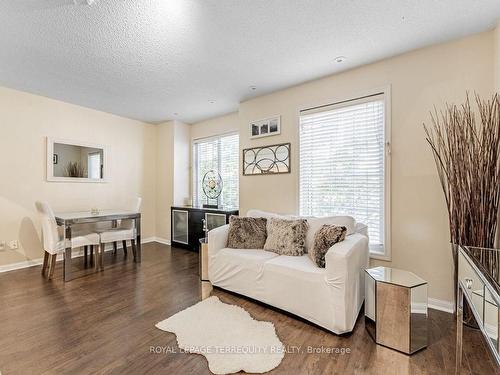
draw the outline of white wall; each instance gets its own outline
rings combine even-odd
[[[240,103],[238,117],[240,140],[240,149],[268,144],[291,142],[291,174],[263,176],[242,176],[240,170],[240,209],[243,214],[252,207],[282,213],[298,213],[298,110],[314,106],[354,98],[376,89],[390,85],[392,92],[392,143],[391,220],[392,262],[377,261],[372,264],[383,264],[412,271],[429,281],[429,297],[453,301],[452,262],[446,209],[433,158],[425,139],[422,122],[429,123],[429,113],[435,105],[440,109],[447,102],[462,103],[467,89],[488,96],[494,91],[494,37],[493,32],[487,32],[463,39],[418,50],[372,64],[310,82]],[[271,116],[281,114],[281,135],[251,140],[248,135],[248,125],[250,121]],[[221,118],[211,120],[203,125],[217,124]],[[196,124],[193,128],[198,132],[202,124]]]
[[[190,126],[179,121],[169,121],[164,123],[157,125],[157,165],[156,172],[157,176],[156,209],[156,236],[163,240],[170,241],[171,237],[170,232],[171,221],[170,214],[170,207],[173,205],[183,205],[185,198],[189,198],[189,178],[190,174],[189,170],[190,146]]]
[[[156,141],[157,157],[156,173],[157,177],[156,198],[156,236],[166,240],[170,239],[170,208],[173,202],[173,173],[174,175],[173,152],[174,127],[173,120],[165,123],[157,125]]]
[[[191,151],[190,126],[179,121],[174,121],[174,160],[173,197],[173,205],[185,205],[190,196],[190,157]]]
[[[47,200],[56,211],[88,210],[92,207],[107,208],[127,208],[131,200],[139,196],[143,196],[143,238],[155,236],[155,213],[156,167],[155,126],[31,94],[0,87],[0,172],[0,240],[7,241],[18,239],[21,246],[18,250],[0,250],[0,265],[41,258],[43,254],[39,237],[39,225],[34,206],[35,200]],[[108,183],[63,183],[46,181],[46,136],[103,144],[109,147],[110,178]]]
[[[192,140],[209,137],[222,134],[238,131],[239,129],[239,116],[238,112],[234,112],[229,114],[215,118],[210,119],[199,122],[194,124],[190,126],[191,136]]]

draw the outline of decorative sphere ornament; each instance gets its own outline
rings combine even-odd
[[[222,191],[223,187],[223,183],[222,178],[218,171],[211,170],[204,174],[202,181],[202,188],[204,193],[208,199],[217,199],[220,195]]]

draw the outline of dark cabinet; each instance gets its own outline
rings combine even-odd
[[[207,229],[210,230],[222,225],[228,224],[230,215],[238,215],[239,211],[232,209],[216,209],[197,207],[171,206],[171,238],[172,246],[187,248],[193,250],[198,251],[199,247],[199,239],[205,237],[204,226],[204,220],[206,223]]]

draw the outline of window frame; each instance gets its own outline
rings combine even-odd
[[[369,257],[376,260],[391,261],[392,257],[391,234],[391,139],[391,122],[392,116],[391,101],[391,86],[388,85],[347,96],[345,95],[324,100],[320,104],[319,102],[300,105],[297,109],[296,114],[296,136],[298,141],[296,147],[296,156],[295,161],[297,164],[297,172],[298,176],[296,184],[296,212],[300,212],[300,183],[301,179],[300,172],[300,122],[301,112],[315,108],[333,106],[343,107],[348,106],[353,102],[372,96],[383,95],[384,105],[384,142],[385,146],[384,159],[384,252],[369,252]]]
[[[195,183],[196,180],[195,175],[197,173],[196,162],[196,152],[194,144],[213,140],[227,136],[236,135],[238,136],[238,153],[237,157],[239,158],[240,148],[240,136],[239,131],[235,130],[231,131],[212,135],[204,137],[192,138],[191,141],[190,164],[190,196],[192,200],[195,195],[195,191],[198,197],[199,188]],[[235,208],[239,208],[239,194],[240,174],[239,161],[238,164],[238,201]],[[193,200],[191,205],[196,206],[197,203],[202,204],[201,202],[196,202]]]

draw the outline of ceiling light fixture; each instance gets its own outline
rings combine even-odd
[[[339,56],[335,57],[334,61],[337,63],[343,63],[346,59],[346,57],[344,56]]]

